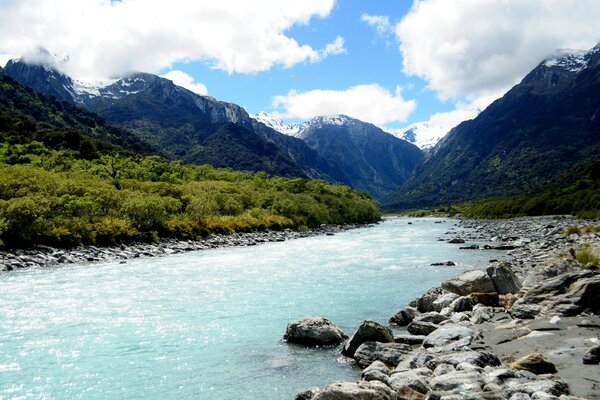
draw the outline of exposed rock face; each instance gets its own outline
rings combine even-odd
[[[342,352],[345,355],[349,357],[353,357],[357,349],[364,343],[368,341],[386,343],[394,343],[394,338],[390,329],[374,321],[365,320],[350,339],[346,343]]]
[[[551,265],[533,270],[526,276],[523,282],[523,287],[536,287],[543,281],[568,272],[575,272],[580,270],[581,268],[580,264],[576,261],[572,259],[565,259],[567,260],[562,260]]]
[[[516,276],[508,262],[503,261],[496,265],[493,265],[487,268],[486,272],[490,277],[496,289],[496,292],[500,294],[514,293],[518,293],[521,287],[521,284],[519,280]]]
[[[408,345],[396,343],[384,343],[368,341],[364,343],[355,351],[354,358],[361,368],[365,368],[375,361],[380,361],[391,366],[396,366],[404,357],[412,351],[412,348]]]
[[[510,311],[512,316],[518,318],[533,318],[539,315],[555,314],[561,316],[571,316],[585,311],[597,314],[600,310],[600,299],[597,294],[600,290],[600,274],[590,271],[580,270],[576,272],[568,272],[544,281],[537,287],[531,289],[522,297],[515,302]]]
[[[465,296],[475,292],[495,292],[496,289],[491,279],[485,272],[478,270],[471,270],[473,271],[468,271],[456,277],[450,279],[442,283],[442,288],[450,292],[455,293],[461,296]]]
[[[515,370],[522,370],[529,371],[535,374],[544,374],[553,373],[557,372],[556,368],[554,364],[546,360],[541,354],[537,353],[533,353],[520,358],[509,366]]]
[[[305,397],[301,397],[302,400],[397,400],[396,393],[384,383],[377,381],[362,381],[360,382],[337,382],[322,389],[310,393],[310,397],[306,397],[306,391],[302,393]]]
[[[288,324],[285,334],[283,338],[290,343],[296,343],[310,346],[333,345],[340,343],[348,337],[343,331],[326,318],[320,317],[306,317],[292,322]]]

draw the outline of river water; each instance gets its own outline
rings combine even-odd
[[[199,251],[158,258],[136,259],[123,264],[108,262],[22,270],[0,275],[0,399],[292,399],[298,391],[310,386],[322,386],[337,380],[359,379],[359,370],[339,356],[339,349],[310,349],[280,341],[288,322],[303,316],[326,316],[350,335],[365,318],[385,322],[394,312],[425,290],[466,269],[485,267],[489,258],[498,257],[491,252],[467,251],[437,240],[447,231],[455,228],[456,221],[432,219],[392,219],[372,227],[348,231],[331,236],[321,236],[256,246]],[[432,267],[431,262],[456,261],[456,267]]]

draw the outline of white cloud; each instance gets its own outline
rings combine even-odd
[[[63,65],[63,71],[80,78],[106,77],[136,70],[156,72],[177,62],[201,60],[230,73],[249,73],[265,71],[276,65],[290,67],[298,63],[319,60],[321,51],[306,44],[301,44],[286,34],[291,26],[308,23],[312,17],[327,17],[334,7],[335,0],[304,0],[300,2],[283,2],[279,0],[226,0],[214,1],[160,0],[123,0],[119,2],[103,0],[6,0],[0,3],[0,58],[9,54],[24,54],[43,46],[53,53],[68,54],[71,60]]]
[[[347,51],[344,45],[345,42],[343,36],[337,36],[335,40],[327,44],[324,50],[321,52],[322,58],[324,58],[330,55],[334,55],[345,54]]]
[[[402,97],[400,87],[396,87],[395,94],[376,84],[355,85],[347,90],[313,90],[305,92],[290,91],[284,96],[276,96],[273,102],[273,107],[284,109],[278,113],[284,118],[295,118],[308,119],[318,116],[324,116],[342,114],[375,124],[382,125],[394,122],[404,122],[417,106],[414,100],[406,100]]]
[[[598,24],[600,17],[600,8],[597,0],[461,0],[457,1],[437,0],[416,0],[411,10],[396,27],[405,72],[425,79],[431,89],[437,91],[441,98],[464,97],[471,99],[504,91],[515,84],[544,58],[559,48],[570,48],[587,49],[593,47],[600,39]]]
[[[172,81],[176,85],[183,87],[197,94],[202,95],[208,95],[208,91],[205,85],[201,83],[195,83],[193,77],[180,70],[172,70],[162,76],[162,77]]]
[[[365,22],[369,25],[375,28],[378,35],[385,37],[393,33],[394,31],[393,25],[391,24],[388,16],[381,16],[371,15],[364,13],[361,17],[361,21]]]

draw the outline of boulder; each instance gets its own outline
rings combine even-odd
[[[440,356],[437,359],[437,363],[433,368],[441,363],[451,364],[455,367],[464,362],[470,363],[480,367],[491,366],[499,366],[501,363],[497,356],[492,353],[486,352],[481,352],[470,350],[466,350]]]
[[[511,364],[510,367],[514,370],[523,370],[531,372],[535,374],[542,374],[555,373],[557,372],[556,368],[554,364],[546,360],[541,354],[537,353],[532,353],[520,358]]]
[[[461,296],[465,296],[477,292],[495,292],[496,290],[491,278],[484,272],[479,270],[471,270],[448,280],[442,283],[442,288],[450,292],[455,293]]]
[[[519,379],[520,380],[508,380],[504,390],[510,395],[517,393],[525,393],[531,396],[532,395],[537,392],[542,392],[556,396],[560,396],[562,394],[568,393],[568,385],[561,381],[553,381],[548,379],[528,380],[523,381]]]
[[[443,346],[455,341],[457,341],[465,338],[469,338],[467,345],[469,344],[475,335],[475,332],[469,328],[459,324],[449,324],[440,327],[436,330],[427,336],[423,343],[424,348]]]
[[[382,382],[387,383],[389,377],[390,371],[389,367],[385,365],[382,361],[377,360],[372,363],[366,368],[362,372],[361,376],[363,380],[368,381],[377,380]]]
[[[458,312],[471,311],[473,308],[474,303],[472,298],[467,296],[460,296],[452,302],[449,306],[454,312]]]
[[[503,261],[495,265],[488,267],[486,271],[488,275],[491,279],[496,289],[499,294],[518,293],[521,287],[521,283],[514,273],[509,263],[505,261]]]
[[[465,240],[460,238],[453,238],[448,241],[448,243],[453,244],[464,244],[465,242]]]
[[[429,322],[437,325],[444,321],[448,320],[449,318],[440,314],[439,312],[434,311],[421,314],[417,316],[413,319],[413,322]]]
[[[432,375],[432,371],[427,368],[419,368],[398,372],[392,373],[389,379],[388,384],[391,388],[398,391],[404,387],[407,387],[420,393],[425,394],[429,391],[429,387],[427,383]]]
[[[524,279],[522,283],[522,287],[536,287],[543,281],[568,272],[576,272],[581,269],[581,265],[574,259],[565,259],[551,265],[540,268],[533,269]]]
[[[354,353],[354,359],[361,368],[365,368],[375,361],[380,361],[391,366],[395,366],[412,351],[412,347],[408,345],[396,343],[385,343],[369,341],[362,344]]]
[[[393,340],[397,343],[407,344],[410,345],[415,345],[422,344],[422,343],[426,337],[425,335],[395,335]]]
[[[352,337],[347,341],[341,353],[349,357],[353,357],[356,350],[364,343],[369,341],[385,343],[394,343],[394,338],[390,329],[374,321],[365,320],[359,327]]]
[[[481,373],[472,370],[470,371],[452,371],[442,375],[435,376],[429,383],[432,390],[441,391],[455,391],[461,393],[469,393],[481,391],[485,381]]]
[[[412,321],[407,327],[408,332],[414,335],[428,335],[432,332],[438,329],[438,325],[430,322],[416,321]]]
[[[473,310],[473,314],[469,321],[475,324],[480,324],[491,320],[494,316],[494,307],[488,307],[478,304]]]
[[[400,372],[410,369],[422,368],[425,367],[433,370],[438,363],[437,357],[429,352],[425,351],[416,351],[418,352],[413,352],[405,357],[397,366],[391,373]]]
[[[514,303],[510,310],[510,314],[516,318],[533,318],[539,315],[573,316],[585,312],[596,314],[600,313],[600,302],[597,295],[600,290],[600,274],[592,271],[581,270],[574,272],[568,272],[543,281],[537,287],[529,289],[525,294]]]
[[[476,292],[471,294],[467,297],[471,298],[473,305],[481,304],[485,306],[492,307],[498,307],[500,304],[499,294],[496,292],[488,292],[486,293]]]
[[[340,343],[348,337],[345,333],[340,330],[337,326],[327,319],[322,317],[305,317],[288,324],[285,334],[283,338],[288,342],[302,344],[310,346],[333,345]]]
[[[402,386],[397,390],[398,398],[398,399],[407,400],[425,400],[428,398],[426,395],[419,392],[407,386]]]
[[[600,364],[600,345],[595,345],[597,346],[594,346],[588,350],[586,352],[583,356],[583,363],[586,364]]]
[[[443,293],[442,289],[439,287],[434,287],[429,289],[422,295],[416,299],[409,303],[409,306],[414,307],[420,312],[423,313],[433,311],[435,311],[433,304],[436,299]]]
[[[395,314],[390,318],[389,322],[395,324],[399,326],[405,326],[409,324],[419,312],[415,307],[406,306]]]
[[[384,383],[377,381],[361,381],[359,382],[337,382],[317,391],[313,396],[304,400],[397,400],[396,393]]]
[[[434,301],[432,305],[434,309],[434,311],[440,312],[443,308],[447,307],[455,300],[459,297],[456,293],[447,292],[442,294]]]

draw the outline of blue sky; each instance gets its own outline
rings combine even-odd
[[[274,112],[285,120],[300,121],[318,115],[345,114],[390,129],[417,123],[423,128],[444,132],[461,121],[471,118],[524,77],[535,65],[561,48],[589,49],[600,41],[600,32],[597,28],[600,12],[597,0],[306,0],[299,1],[267,0],[221,0],[217,1],[160,0],[5,0],[0,3],[0,66],[9,59],[23,56],[33,60],[41,47],[67,61],[55,64],[58,69],[79,80],[96,81],[139,71],[160,74],[199,93],[242,105],[252,114],[262,111]]]

